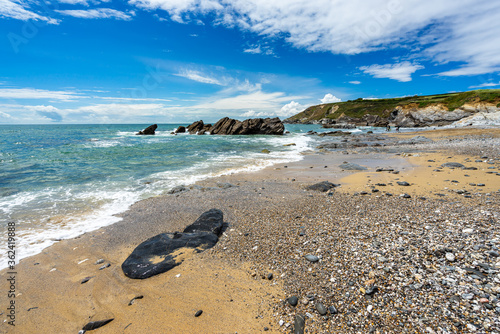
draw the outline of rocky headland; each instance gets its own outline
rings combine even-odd
[[[500,90],[479,90],[461,93],[454,93],[426,96],[418,96],[388,99],[360,99],[342,102],[318,105],[310,107],[298,114],[283,121],[287,123],[320,124],[328,128],[353,128],[357,126],[368,126],[383,127],[389,125],[399,127],[419,127],[448,125],[457,122],[467,125],[470,120],[479,118],[486,119],[492,118],[497,122],[500,118]]]

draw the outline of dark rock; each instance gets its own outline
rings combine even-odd
[[[196,317],[202,316],[200,315],[204,312],[202,310],[198,310],[195,314],[195,318]]]
[[[103,326],[114,320],[114,318],[110,318],[112,319],[108,319],[99,321],[93,321],[86,324],[86,325],[81,329],[85,331],[90,330],[94,330]]]
[[[178,133],[184,133],[186,132],[186,128],[184,126],[180,126],[173,132]]]
[[[363,166],[353,163],[344,162],[343,164],[339,165],[340,168],[344,170],[367,170],[367,168]]]
[[[441,165],[442,167],[455,168],[462,168],[466,167],[462,164],[455,162],[448,162],[446,163],[445,163]]]
[[[154,125],[149,126],[143,130],[139,131],[136,135],[154,135],[157,128],[158,127],[157,124],[152,124]]]
[[[325,306],[321,303],[316,303],[315,308],[316,306],[316,309],[320,315],[325,315],[327,314],[327,310]]]
[[[128,302],[128,306],[131,306],[134,302],[134,301],[138,299],[141,299],[145,296],[141,295],[138,295],[140,296],[137,296],[131,299],[129,303]]]
[[[88,276],[90,277],[85,277],[81,282],[81,284],[87,283],[88,281],[94,277],[95,276]]]
[[[328,181],[323,181],[310,186],[306,187],[307,190],[311,190],[316,191],[325,192],[329,190],[338,186],[340,186],[338,184],[334,184]]]
[[[291,306],[295,307],[298,303],[298,297],[296,296],[292,296],[287,299],[287,301]]]
[[[229,135],[283,135],[284,131],[284,126],[279,118],[264,118],[266,119],[259,118],[243,120],[243,122],[225,117],[216,122],[210,130],[210,134]]]
[[[401,195],[401,197],[406,198],[411,198],[411,196],[409,194],[405,193]]]
[[[210,248],[214,246],[217,242],[223,226],[223,214],[220,210],[212,209],[202,214],[192,225],[191,223],[182,233],[178,232],[172,233],[163,233],[155,236],[145,241],[135,248],[131,255],[126,259],[122,265],[122,270],[127,277],[135,279],[144,279],[165,272],[182,263],[182,259],[175,252],[182,248],[187,248],[197,253]]]
[[[397,184],[401,186],[410,186],[410,184],[408,182],[404,181],[397,181]]]
[[[328,309],[332,315],[334,315],[338,313],[337,309],[336,309],[333,305],[328,308]]]
[[[188,126],[186,129],[189,133],[190,134],[195,134],[203,130],[205,125],[203,121],[201,120],[199,121],[197,121]]]
[[[184,229],[183,233],[209,232],[219,236],[222,230],[223,224],[223,214],[221,210],[216,209],[212,209],[205,212],[192,224],[188,226]]]
[[[392,168],[378,168],[377,167],[376,172],[381,172],[385,171],[392,172],[395,170]]]
[[[183,186],[177,186],[173,188],[168,191],[167,194],[175,194],[187,191],[189,191],[189,189]]]
[[[269,280],[272,280],[273,278],[273,274],[271,273],[270,272],[267,276],[268,281]]]
[[[294,326],[294,334],[304,334],[305,328],[305,316],[301,314],[297,314],[295,317]]]

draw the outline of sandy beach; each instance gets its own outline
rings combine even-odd
[[[78,333],[88,322],[115,319],[93,333],[291,333],[297,315],[304,316],[306,333],[413,333],[500,332],[500,250],[500,158],[498,141],[500,130],[465,128],[387,134],[397,141],[424,135],[433,142],[384,147],[335,150],[317,149],[307,153],[302,161],[276,165],[257,172],[235,174],[199,182],[187,191],[151,198],[137,203],[121,216],[123,221],[70,240],[63,240],[16,265],[16,329],[4,322],[0,326],[0,333]],[[215,247],[199,254],[184,252],[182,264],[167,272],[144,280],[130,279],[123,274],[121,264],[141,242],[160,233],[181,231],[204,212],[213,208],[220,209],[228,226]],[[339,185],[324,193],[304,189],[322,180]],[[348,170],[338,167],[345,162],[363,166],[365,170]],[[2,292],[10,289],[4,278],[0,284]],[[299,299],[296,306],[290,305],[288,298],[295,296]],[[7,304],[7,293],[1,293],[1,305]],[[450,162],[461,164],[465,167],[445,167]],[[310,262],[305,255],[312,255],[317,258]],[[8,311],[1,309],[2,320]]]

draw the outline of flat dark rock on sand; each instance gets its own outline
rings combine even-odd
[[[455,162],[448,162],[446,163],[445,163],[441,165],[442,167],[455,168],[464,168],[465,166],[463,164]]]
[[[131,255],[126,259],[122,265],[122,270],[127,277],[135,279],[144,279],[165,272],[182,263],[182,259],[181,255],[187,252],[194,252],[198,253],[215,246],[223,227],[223,212],[217,209],[212,209],[202,214],[193,224],[186,227],[183,232],[167,233],[159,234],[145,241],[135,248]]]
[[[339,165],[340,168],[344,170],[367,170],[367,168],[363,166],[353,163],[344,162],[343,164]]]
[[[340,185],[334,184],[328,181],[322,181],[324,182],[320,182],[307,187],[306,188],[307,190],[311,190],[316,191],[325,192],[329,190],[338,186]]]

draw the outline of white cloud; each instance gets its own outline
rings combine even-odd
[[[0,118],[12,119],[13,117],[11,115],[0,111]]]
[[[38,20],[45,21],[49,24],[58,24],[60,21],[54,19],[42,16],[36,13],[25,8],[23,3],[19,1],[0,0],[0,17],[12,18],[24,21],[33,20]]]
[[[190,80],[196,81],[202,83],[220,85],[224,85],[220,81],[198,71],[190,70],[184,70],[179,73],[175,74],[174,75],[186,78]]]
[[[46,99],[66,101],[70,101],[81,98],[86,98],[86,96],[83,96],[76,92],[66,91],[52,91],[40,89],[26,88],[0,88],[0,98],[11,99]]]
[[[500,86],[500,82],[495,83],[493,82],[487,82],[489,83],[484,83],[479,85],[471,86],[468,87],[471,88],[478,88],[491,87],[495,87]]]
[[[129,0],[130,4],[148,10],[162,9],[167,12],[172,20],[183,22],[194,20],[198,15],[215,14],[215,24],[237,27],[263,36],[282,37],[295,47],[312,51],[328,51],[333,53],[350,55],[379,50],[404,47],[413,50],[414,56],[442,63],[453,62],[462,62],[462,67],[439,73],[448,76],[479,74],[500,70],[500,1],[476,0],[361,0],[341,1],[317,0],[231,0]],[[246,50],[257,53],[259,48],[255,46]]]
[[[332,103],[341,102],[341,99],[336,97],[333,95],[329,93],[328,94],[324,94],[326,95],[321,99],[319,100],[323,103],[321,104]]]
[[[99,9],[79,10],[57,10],[55,11],[63,15],[70,16],[78,18],[91,19],[95,19],[112,18],[120,20],[131,20],[134,15],[134,12],[125,13],[123,12],[108,8],[97,8]]]
[[[376,64],[368,66],[364,66],[359,68],[361,70],[365,73],[369,74],[376,78],[387,78],[395,80],[402,82],[407,82],[412,81],[411,74],[420,69],[424,68],[423,66],[406,61],[401,63],[380,65]]]
[[[268,46],[261,46],[259,43],[258,45],[254,45],[248,48],[243,51],[245,53],[258,54],[271,55],[275,55],[273,50]]]
[[[51,105],[46,106],[44,105],[39,105],[35,106],[23,106],[27,109],[33,111],[37,111],[54,112],[58,112],[59,110],[59,109]]]
[[[268,112],[257,112],[253,110],[250,110],[246,112],[242,114],[241,113],[241,117],[253,118],[258,117],[268,117],[272,114]]]
[[[349,81],[349,83],[356,85],[358,85],[362,83],[359,81]]]
[[[266,93],[261,91],[257,91],[232,97],[222,98],[209,102],[197,104],[192,108],[203,109],[226,110],[256,110],[259,112],[264,111],[269,112],[279,109],[283,102],[301,98],[300,96],[286,96],[285,93],[281,92]]]
[[[283,116],[288,117],[296,114],[301,112],[307,108],[307,106],[302,105],[297,102],[293,101],[290,102],[282,107],[277,115],[279,116]]]

